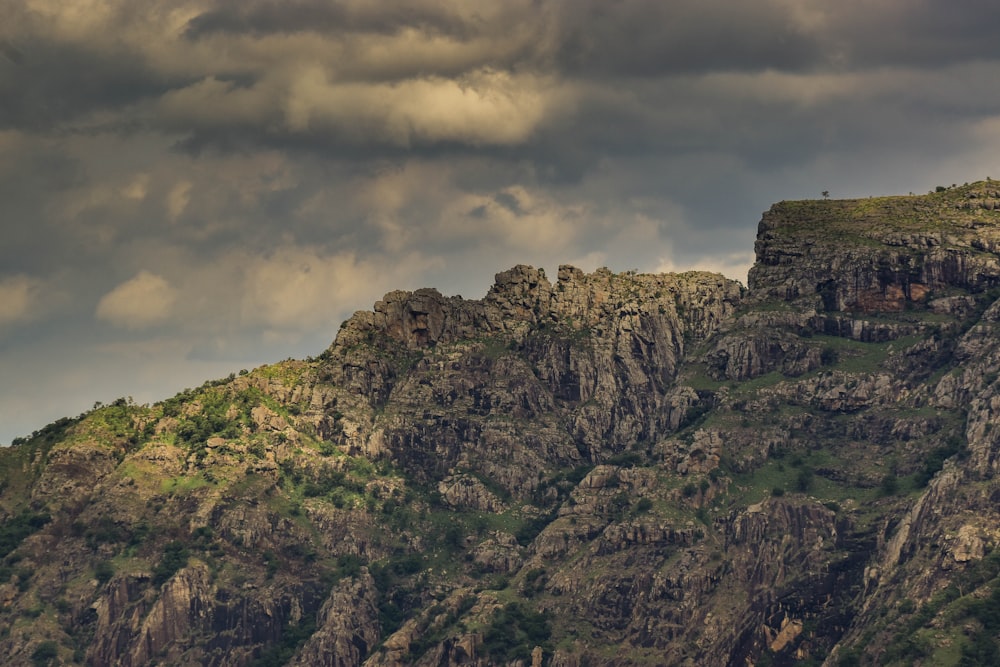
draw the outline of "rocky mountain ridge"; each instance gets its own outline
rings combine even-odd
[[[988,181],[921,196],[778,203],[761,220],[748,288],[715,274],[648,275],[561,267],[553,284],[541,270],[521,265],[503,273],[481,301],[447,297],[432,289],[392,293],[344,323],[331,347],[315,358],[260,367],[147,406],[123,400],[50,425],[0,453],[0,650],[11,664],[168,665],[733,665],[996,664],[1000,609],[1000,489],[996,486],[1000,361],[1000,188]]]

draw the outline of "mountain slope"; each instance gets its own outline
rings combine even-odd
[[[749,289],[713,274],[648,275],[562,268],[554,285],[539,270],[521,266],[501,273],[485,299],[472,301],[424,290],[394,293],[345,322],[331,347],[315,359],[274,364],[208,384],[149,407],[123,400],[47,427],[1,454],[0,649],[12,663],[273,665],[642,664],[993,664],[1000,566],[995,411],[1000,410],[999,264],[1000,195],[988,181],[925,196],[775,204],[761,222]]]

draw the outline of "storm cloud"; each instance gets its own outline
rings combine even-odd
[[[0,369],[0,442],[122,394],[150,402],[211,377],[285,357],[318,354],[332,341],[340,321],[391,289],[433,286],[474,299],[485,294],[494,273],[518,263],[655,271],[709,268],[745,280],[760,212],[779,199],[906,193],[989,176],[1000,147],[1000,7],[988,2],[817,0],[513,0],[504,3],[461,0],[338,1],[216,0],[0,0]]]

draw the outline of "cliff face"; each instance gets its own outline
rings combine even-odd
[[[482,301],[447,297],[431,289],[392,293],[344,323],[332,346],[317,358],[258,368],[144,407],[123,400],[45,428],[0,455],[0,649],[9,664],[401,665],[852,664],[995,664],[1000,565],[997,469],[1000,356],[997,247],[1000,194],[989,181],[922,197],[781,203],[763,216],[749,289],[713,274],[649,275],[561,268],[554,284],[540,270],[522,266],[503,272]]]
[[[328,420],[318,424],[320,434],[355,453],[385,454],[423,481],[449,479],[456,466],[467,473],[484,475],[518,500],[527,501],[547,475],[566,467],[598,462],[639,442],[649,442],[676,427],[697,397],[676,394],[674,381],[687,349],[716,331],[733,313],[743,290],[738,284],[715,275],[695,273],[678,276],[615,275],[603,269],[589,276],[571,267],[561,267],[555,286],[539,270],[521,266],[497,275],[497,282],[482,302],[443,297],[434,290],[389,293],[371,312],[359,313],[346,322],[328,354],[327,377],[332,386],[348,390],[336,399],[351,408],[347,427]]]
[[[1000,186],[990,181],[922,196],[869,198],[865,200],[794,202],[777,203],[762,217],[755,246],[757,261],[748,278],[755,297],[810,302],[823,311],[896,312],[951,295],[957,290],[978,292],[996,286],[1000,280],[1000,265],[996,253],[1000,245],[1000,233],[995,224],[997,203],[1000,199]],[[937,304],[937,308],[949,308],[946,302]]]

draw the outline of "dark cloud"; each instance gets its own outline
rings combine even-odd
[[[6,39],[0,39],[0,52],[15,64],[21,64],[23,60],[23,53]]]
[[[1000,43],[996,38],[996,26],[1000,24],[1000,5],[989,0],[965,0],[955,3],[938,2],[934,0],[899,1],[875,3],[853,0],[842,5],[839,11],[831,13],[831,33],[839,52],[838,62],[845,67],[856,68],[888,66],[939,67],[967,61],[1000,59]]]
[[[718,70],[750,70],[768,68],[797,71],[810,69],[827,64],[829,57],[823,36],[796,22],[788,8],[780,3],[721,2],[717,0],[683,0],[667,3],[654,0],[628,0],[612,3],[595,0],[559,2],[559,20],[554,28],[558,36],[555,58],[561,69],[570,74],[583,77],[647,77],[683,73],[690,74]]]
[[[414,30],[433,35],[445,35],[463,38],[471,35],[470,26],[446,6],[439,3],[417,2],[396,2],[389,8],[376,3],[320,2],[313,0],[281,1],[268,0],[240,3],[223,2],[188,21],[183,35],[190,40],[218,34],[252,35],[257,36],[309,32],[330,35],[369,33],[389,35],[405,30]]]
[[[0,129],[19,129],[40,132],[66,129],[67,125],[102,111],[111,113],[110,123],[117,131],[127,131],[135,126],[135,120],[128,107],[142,100],[156,97],[191,81],[185,78],[169,77],[148,67],[143,54],[117,47],[106,50],[71,44],[40,43],[36,42],[18,67],[6,67],[0,74]]]
[[[0,38],[0,336],[0,441],[121,394],[149,401],[210,377],[288,356],[316,354],[333,339],[340,319],[370,304],[386,290],[430,285],[471,298],[483,296],[495,273],[521,261],[554,270],[560,263],[642,270],[723,269],[740,278],[749,261],[759,213],[779,199],[917,191],[987,176],[1000,146],[1000,54],[993,33],[1000,9],[984,2],[773,0],[619,0],[404,1],[400,2],[106,0],[84,13],[73,3],[5,3]]]

